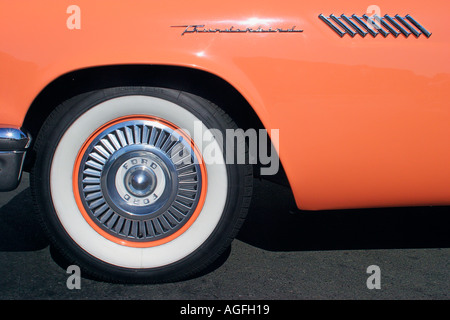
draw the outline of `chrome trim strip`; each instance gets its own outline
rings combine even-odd
[[[408,37],[412,34],[406,30],[397,23],[393,18],[386,14],[384,17],[387,21],[401,32],[405,37]]]
[[[356,24],[351,21],[349,17],[348,17],[343,14],[342,13],[341,17],[346,23],[355,29],[357,33],[361,35],[363,37],[365,37],[368,33],[363,30],[356,25]]]
[[[23,166],[26,154],[26,151],[29,147],[31,143],[31,137],[18,128],[12,128],[4,125],[0,127],[0,192],[8,191],[12,191],[19,185],[22,175]]]
[[[385,38],[390,34],[389,28],[386,29],[389,31],[389,32],[387,32],[381,27],[385,27],[386,23],[383,20],[383,18],[375,14],[374,16],[377,21],[379,21],[379,27],[377,29],[382,35]]]
[[[352,38],[357,34],[364,38],[369,34],[375,38],[379,33],[385,38],[390,34],[396,38],[401,34],[407,38],[411,35],[414,35],[417,39],[423,34],[428,38],[432,35],[425,28],[409,15],[402,17],[397,14],[393,17],[386,14],[382,17],[375,15],[372,18],[365,14],[360,17],[354,14],[350,16],[343,14],[339,16],[332,14],[328,17],[320,13],[319,18],[325,23],[342,38],[347,34]]]
[[[397,14],[395,17],[401,24],[411,31],[411,32],[416,38],[420,36],[421,32],[419,32],[412,27],[406,20]]]
[[[282,29],[284,28],[275,28],[271,27],[267,28],[260,26],[256,28],[248,27],[242,29],[240,28],[236,28],[233,26],[225,29],[219,28],[208,28],[204,25],[176,25],[170,27],[175,28],[185,28],[181,35],[182,36],[186,34],[193,33],[303,33],[303,30],[297,29],[295,25],[290,28]]]
[[[21,130],[17,128],[13,128],[4,126],[0,126],[0,151],[19,151],[24,150],[28,148],[31,142],[31,138],[25,133]]]
[[[392,28],[383,18],[381,21],[381,25],[386,29],[388,30],[390,34],[392,34],[396,39],[401,33]]]
[[[368,34],[369,34],[373,37],[375,37],[379,34],[377,33],[366,25],[363,20],[354,14],[352,15],[352,19],[356,21],[358,23],[366,30],[367,30]]]
[[[428,31],[420,24],[408,14],[407,16],[406,14],[406,19],[407,19],[417,28],[428,38],[433,34]]]
[[[336,22],[339,26],[340,27],[344,30],[352,37],[353,37],[357,34],[354,32],[343,23],[339,20],[340,19],[332,14],[331,13],[330,17],[332,20]]]
[[[320,13],[319,18],[323,21],[334,31],[341,37],[343,37],[345,34],[345,32],[343,32],[336,27],[335,25],[330,22],[328,18],[326,18],[322,13],[321,15]]]

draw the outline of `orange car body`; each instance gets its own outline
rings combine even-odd
[[[310,210],[390,206],[450,205],[450,32],[447,15],[450,10],[450,2],[434,0],[428,1],[376,1],[382,14],[412,16],[431,33],[431,37],[397,36],[378,37],[340,36],[318,18],[320,14],[364,15],[368,8],[357,0],[287,1],[280,3],[269,1],[228,1],[222,2],[200,1],[75,1],[80,12],[70,10],[68,1],[43,0],[39,1],[1,1],[0,6],[0,125],[21,128],[32,103],[43,89],[64,74],[91,67],[114,65],[145,65],[181,66],[204,71],[220,77],[236,89],[247,101],[267,129],[279,129],[279,156],[299,208]],[[182,34],[190,24],[225,30],[229,28],[294,28],[303,32],[281,32],[265,33],[195,32]],[[78,25],[69,26],[74,18],[79,18]]]

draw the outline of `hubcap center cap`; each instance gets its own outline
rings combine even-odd
[[[147,214],[164,205],[170,196],[171,188],[175,187],[169,169],[162,159],[153,152],[138,150],[133,151],[123,148],[126,152],[113,162],[111,168],[105,173],[106,179],[110,182],[105,185],[109,192],[108,194],[115,205],[131,214]],[[139,210],[138,207],[144,207],[156,204],[148,210]],[[129,148],[142,148],[135,145]]]
[[[147,167],[143,166],[135,166],[130,169],[127,173],[125,177],[125,185],[127,190],[133,195],[137,197],[143,197],[147,196],[153,192],[156,187],[157,183],[157,179],[156,175],[152,170]]]

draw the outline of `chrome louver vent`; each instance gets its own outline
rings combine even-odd
[[[407,39],[411,34],[417,38],[423,34],[423,35],[428,38],[432,35],[425,28],[409,15],[402,17],[398,14],[393,17],[386,14],[382,17],[375,15],[372,18],[364,14],[361,18],[354,14],[351,16],[347,16],[343,14],[340,16],[336,16],[332,14],[328,17],[327,17],[320,13],[319,18],[323,21],[342,38],[346,34],[350,35],[352,38],[359,34],[362,38],[368,35],[375,37],[379,34],[386,38],[390,34],[396,38],[400,35],[404,35]]]

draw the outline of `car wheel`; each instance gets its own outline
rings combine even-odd
[[[74,97],[58,106],[50,115],[41,129],[35,144],[36,162],[31,174],[31,187],[45,230],[53,244],[70,263],[80,266],[83,272],[103,280],[119,282],[161,282],[182,280],[194,276],[212,264],[230,245],[245,217],[251,197],[252,181],[252,167],[247,164],[226,163],[227,153],[238,149],[225,150],[221,137],[226,137],[226,130],[236,128],[235,123],[218,107],[205,99],[188,93],[167,89],[143,87],[119,87],[99,90]],[[210,159],[207,150],[214,150],[214,159]]]

